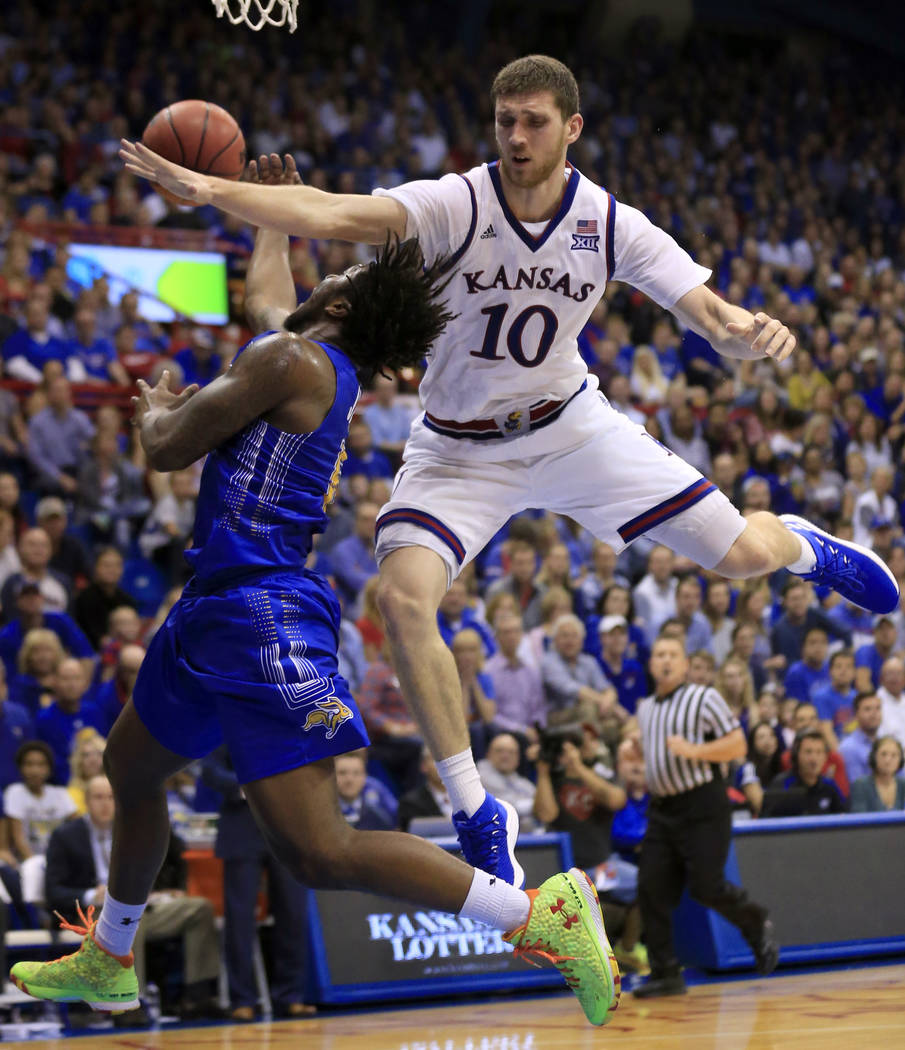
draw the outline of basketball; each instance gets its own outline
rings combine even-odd
[[[208,101],[191,99],[174,103],[159,111],[146,126],[142,136],[143,144],[166,159],[198,172],[234,180],[239,179],[245,169],[246,151],[244,136],[235,119],[222,107]],[[167,199],[176,204],[192,204],[157,185],[156,190]]]

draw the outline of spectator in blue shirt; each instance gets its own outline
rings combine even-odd
[[[637,865],[642,843],[647,830],[650,796],[646,780],[644,761],[640,754],[636,741],[627,738],[620,743],[617,752],[617,775],[626,795],[626,806],[612,815],[611,839],[614,850],[625,860]]]
[[[84,661],[86,673],[90,674],[93,668],[95,653],[87,637],[67,613],[46,610],[43,596],[37,583],[23,579],[13,589],[15,608],[15,615],[0,631],[0,659],[4,665],[7,676],[11,678],[16,674],[18,653],[27,632],[36,628],[47,628],[55,634],[68,654]]]
[[[712,629],[708,620],[701,610],[703,596],[700,581],[696,575],[687,575],[679,581],[675,594],[676,617],[684,626],[686,634],[686,652],[712,651]]]
[[[847,601],[840,601],[830,609],[828,614],[833,621],[843,629],[849,632],[855,639],[857,635],[868,635],[872,633],[877,620],[874,614]]]
[[[397,400],[398,388],[398,379],[394,376],[385,376],[378,373],[374,379],[372,387],[374,399],[363,411],[362,415],[370,428],[373,444],[383,453],[398,462],[410,430],[412,415],[408,408]]]
[[[813,303],[816,299],[816,291],[810,284],[805,282],[806,272],[802,267],[794,265],[788,268],[786,275],[786,283],[783,288],[783,292],[787,295],[791,303],[802,305]]]
[[[616,689],[619,702],[630,714],[634,714],[638,701],[647,695],[647,676],[641,664],[625,656],[628,645],[628,624],[625,616],[609,615],[601,618],[598,627],[598,632],[601,644],[601,651],[598,658],[605,677]]]
[[[388,458],[381,452],[374,448],[370,427],[364,418],[357,417],[351,422],[346,443],[347,459],[344,466],[344,476],[348,478],[354,475],[364,475],[370,480],[377,478],[392,479],[394,472]]]
[[[94,432],[94,427],[85,413],[73,406],[70,383],[64,376],[57,376],[46,383],[47,407],[35,414],[28,423],[28,458],[38,476],[37,486],[42,492],[71,497],[78,489],[76,478]]]
[[[375,557],[375,527],[379,506],[364,499],[357,507],[353,534],[338,542],[330,552],[329,562],[332,574],[344,605],[351,609],[368,579],[377,574],[378,569]]]
[[[363,639],[357,624],[343,616],[339,624],[339,641],[337,655],[338,669],[340,674],[346,681],[353,695],[357,692],[361,685],[367,672],[369,665],[365,655]]]
[[[457,632],[452,641],[451,647],[460,681],[466,720],[469,730],[471,745],[476,760],[484,759],[490,740],[497,731],[494,721],[496,710],[493,678],[484,670],[484,654],[482,637],[472,628],[466,628]]]
[[[341,812],[348,823],[359,830],[393,830],[395,826],[395,814],[388,811],[380,804],[380,800],[367,791],[366,759],[360,751],[338,756],[335,761],[335,771],[337,790]]]
[[[100,336],[96,322],[96,312],[89,303],[81,303],[77,308],[73,319],[75,335],[69,344],[67,350],[68,355],[77,358],[84,368],[86,381],[98,383],[113,383],[123,386],[131,385],[128,373],[119,361],[112,342]]]
[[[679,347],[679,340],[669,319],[664,317],[660,319],[654,324],[650,342],[657,355],[660,367],[665,377],[670,381],[678,375],[682,367],[682,362]]]
[[[48,328],[50,317],[48,296],[33,291],[26,301],[24,309],[24,325],[6,339],[2,347],[4,373],[13,378],[33,383],[40,383],[44,377],[44,367],[50,362],[57,362],[64,368],[69,357],[67,344],[64,340],[51,334]],[[80,363],[72,378],[77,380],[83,377]]]
[[[492,656],[496,650],[496,644],[490,629],[478,619],[473,609],[467,604],[468,596],[465,581],[458,577],[451,585],[439,604],[437,618],[439,632],[445,644],[451,647],[453,639],[460,630],[469,629],[476,631],[482,641],[484,656]]]
[[[122,296],[118,305],[119,325],[128,327],[134,334],[134,350],[140,353],[158,354],[165,353],[169,348],[169,338],[159,324],[147,321],[141,318],[139,296],[134,292],[128,292]]]
[[[0,790],[19,780],[20,776],[15,759],[18,749],[25,741],[34,738],[34,722],[27,709],[21,705],[9,699],[6,671],[0,663]]]
[[[36,736],[50,746],[55,756],[54,782],[65,785],[69,780],[69,761],[73,740],[77,732],[89,725],[101,732],[106,726],[100,712],[89,698],[88,681],[80,662],[73,658],[66,658],[58,665],[55,678],[54,701],[40,712],[36,719]]]
[[[124,644],[117,655],[114,676],[96,686],[91,697],[102,724],[100,730],[103,736],[107,736],[123,708],[129,702],[146,650],[139,644]]]
[[[785,682],[786,696],[794,698],[801,702],[812,702],[814,693],[830,684],[830,673],[827,658],[828,640],[826,631],[820,627],[813,627],[806,632],[802,649],[802,658],[791,665],[786,673]]]
[[[785,657],[787,667],[801,659],[804,638],[809,628],[820,627],[830,636],[841,639],[847,647],[851,647],[851,633],[834,622],[821,608],[811,605],[813,590],[811,584],[798,576],[789,575],[782,588],[782,601],[784,612],[771,631],[771,647],[774,654]]]
[[[221,357],[215,350],[215,342],[211,333],[205,328],[197,326],[190,331],[190,344],[174,353],[172,358],[181,366],[185,386],[197,383],[200,387],[207,385],[223,371],[224,365]]]
[[[881,699],[873,690],[857,694],[854,701],[856,728],[840,742],[838,750],[844,761],[849,779],[853,781],[870,773],[869,758],[872,746],[879,734],[883,719],[883,707]]]
[[[71,222],[86,223],[90,222],[92,206],[107,200],[109,195],[108,191],[100,186],[98,182],[99,169],[95,166],[84,168],[77,181],[64,195],[61,204],[64,220]]]
[[[830,743],[843,735],[845,727],[853,718],[853,707],[856,691],[853,685],[855,676],[854,655],[851,650],[844,649],[834,652],[829,661],[829,669],[830,681],[828,685],[816,688],[810,698],[817,710],[821,725]]]
[[[855,653],[855,685],[860,692],[879,688],[881,671],[883,663],[892,656],[897,641],[897,631],[895,623],[890,616],[879,616],[874,625],[873,642],[859,647]]]

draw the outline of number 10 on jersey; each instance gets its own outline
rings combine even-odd
[[[558,319],[551,308],[541,305],[532,305],[523,310],[512,320],[505,337],[505,346],[513,360],[522,367],[531,368],[539,366],[547,356],[553,343],[558,327]],[[484,360],[504,360],[506,355],[498,352],[503,326],[510,304],[506,303],[484,308],[480,312],[488,318],[481,351],[470,351],[471,355]],[[541,318],[543,326],[536,347],[526,349],[522,343],[526,326],[535,315]]]

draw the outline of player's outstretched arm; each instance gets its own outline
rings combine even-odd
[[[194,385],[177,394],[169,389],[169,373],[165,370],[154,388],[139,380],[139,395],[132,399],[134,407],[133,424],[140,428],[140,438],[150,466],[159,471],[172,471],[187,467],[243,429],[251,422],[304,392],[329,404],[335,387],[331,388],[328,396],[319,388],[336,382],[333,370],[325,356],[322,361],[307,340],[288,332],[280,332],[258,339],[243,351],[227,371],[204,388]]]
[[[245,311],[248,324],[254,333],[282,328],[284,320],[297,306],[296,290],[289,262],[289,239],[284,233],[260,227],[256,235],[254,247],[247,269],[245,284]],[[249,162],[246,179],[253,184],[270,185],[303,185],[292,154],[286,154],[283,159],[274,153]]]
[[[796,347],[796,338],[782,322],[761,312],[755,314],[721,299],[704,285],[700,285],[679,299],[671,311],[680,321],[707,340],[721,355],[742,360],[758,359],[768,356],[779,362],[786,360]]]
[[[287,234],[326,239],[337,239],[360,243],[383,244],[389,233],[405,236],[406,213],[403,205],[391,198],[354,194],[333,194],[307,186],[267,186],[238,182],[198,173],[167,161],[140,143],[121,140],[120,156],[129,172],[156,183],[197,205],[211,204],[252,224],[277,230]]]

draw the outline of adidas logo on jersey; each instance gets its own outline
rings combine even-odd
[[[491,223],[480,236],[480,239],[489,239],[496,238],[496,234],[494,228]]]

